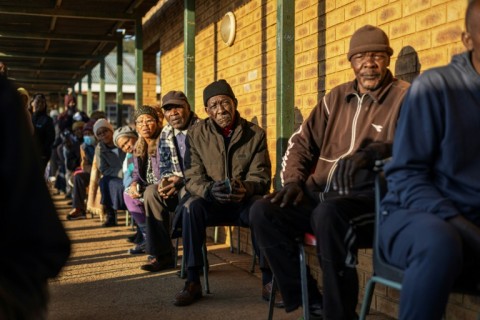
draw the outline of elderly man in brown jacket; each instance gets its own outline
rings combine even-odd
[[[183,247],[187,269],[187,281],[183,290],[176,295],[174,305],[183,306],[191,304],[202,296],[202,289],[198,272],[203,267],[202,248],[205,238],[205,230],[207,226],[225,223],[238,223],[249,227],[249,209],[252,203],[268,192],[271,184],[271,165],[267,148],[265,131],[256,125],[240,117],[237,108],[237,100],[229,84],[224,80],[219,80],[207,85],[203,94],[205,110],[209,117],[198,124],[188,132],[186,153],[184,162],[185,168],[186,188],[192,197],[184,204],[182,226]],[[262,268],[262,258],[260,263]]]
[[[299,129],[291,138],[282,165],[282,189],[253,205],[251,209],[251,224],[261,250],[265,255],[276,278],[283,297],[286,311],[290,312],[302,305],[301,296],[298,248],[293,240],[307,232],[313,233],[317,241],[317,252],[322,270],[323,288],[323,300],[312,277],[309,282],[310,302],[310,314],[325,319],[351,320],[356,318],[355,310],[358,297],[358,282],[356,270],[358,248],[371,246],[373,235],[374,208],[373,177],[372,168],[376,159],[390,157],[396,122],[402,101],[409,84],[394,78],[388,67],[393,52],[386,34],[379,28],[368,25],[357,30],[352,36],[347,57],[355,74],[355,80],[337,86],[324,96]]]

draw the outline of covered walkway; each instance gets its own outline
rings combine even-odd
[[[182,288],[184,282],[176,274],[178,269],[160,273],[146,273],[139,268],[146,260],[146,255],[127,255],[127,250],[132,246],[125,239],[132,232],[125,224],[124,216],[119,216],[119,226],[112,228],[102,228],[98,218],[73,221],[66,221],[65,216],[70,209],[63,195],[53,196],[60,217],[72,241],[72,255],[58,278],[51,281],[50,286],[51,299],[48,320],[80,320],[93,319],[102,320],[151,319],[232,320],[243,319],[256,320],[267,319],[268,304],[261,299],[259,267],[253,275],[250,271],[251,255],[230,253],[228,245],[209,243],[208,247],[210,267],[210,288],[212,293],[193,305],[180,308],[172,305],[174,294]],[[301,310],[287,315],[283,309],[275,309],[274,320],[299,319]],[[391,319],[375,313],[368,320],[378,320]]]

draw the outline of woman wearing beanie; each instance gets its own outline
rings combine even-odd
[[[124,197],[125,203],[143,236],[143,240],[133,248],[129,250],[129,254],[136,254],[145,253],[147,241],[146,236],[145,209],[143,201],[143,192],[148,185],[159,183],[160,177],[158,147],[159,139],[162,128],[157,112],[152,106],[141,106],[136,111],[134,116],[135,120],[136,130],[139,134],[139,138],[133,150],[133,165],[132,182],[125,190]],[[124,148],[120,143],[122,131],[117,129],[115,140],[119,147]]]
[[[99,187],[101,191],[101,203],[104,207],[107,218],[103,226],[108,227],[116,225],[116,211],[126,209],[123,197],[123,173],[122,168],[125,157],[125,153],[114,145],[113,136],[114,131],[110,123],[105,119],[98,119],[94,125],[94,134],[99,141],[95,151],[95,155],[98,169],[102,176],[99,182]]]

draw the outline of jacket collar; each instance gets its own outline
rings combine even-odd
[[[384,99],[390,88],[397,79],[393,77],[391,72],[388,68],[385,77],[380,87],[373,91],[369,91],[364,95],[368,95],[374,102],[381,103]],[[356,97],[360,95],[357,90],[357,86],[358,84],[356,79],[350,82],[345,95],[345,101],[349,103],[352,97]]]

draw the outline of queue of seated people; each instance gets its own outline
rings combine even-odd
[[[480,122],[478,112],[471,112],[480,100],[479,19],[471,18],[462,37],[468,51],[453,57],[451,65],[427,72],[411,85],[395,78],[388,68],[393,51],[384,30],[370,25],[360,27],[352,36],[347,54],[355,79],[335,87],[324,96],[298,130],[290,138],[281,169],[282,188],[270,194],[272,172],[265,130],[242,117],[237,108],[239,100],[226,80],[216,80],[203,89],[203,101],[207,119],[198,119],[182,91],[170,91],[162,98],[162,108],[167,124],[163,127],[157,110],[149,106],[137,107],[134,117],[135,128],[123,127],[114,130],[108,120],[100,119],[93,124],[93,133],[98,141],[94,154],[102,177],[99,184],[107,218],[103,226],[115,225],[116,210],[128,209],[136,223],[139,234],[137,244],[130,253],[148,253],[148,261],[140,268],[151,273],[173,268],[175,258],[171,238],[182,237],[187,279],[183,287],[174,297],[175,306],[190,305],[203,297],[199,274],[203,266],[202,248],[208,226],[234,222],[252,228],[254,250],[259,257],[262,274],[262,298],[268,301],[273,273],[281,295],[276,301],[289,313],[302,306],[297,238],[307,232],[315,235],[323,285],[321,294],[313,277],[308,272],[309,310],[311,319],[356,319],[359,288],[356,266],[358,249],[372,247],[374,218],[373,167],[375,160],[393,157],[386,169],[389,192],[383,204],[385,232],[381,232],[381,248],[387,260],[406,270],[400,301],[400,319],[440,319],[445,310],[448,297],[458,279],[463,279],[466,272],[477,271],[473,277],[478,278],[480,223],[478,196],[479,170],[472,166],[480,160],[477,152],[459,153],[456,144],[469,150],[480,150],[474,131]],[[469,3],[467,16],[480,16],[480,0]],[[466,109],[455,117],[451,117],[459,107]],[[72,220],[79,216],[75,211],[69,215]],[[436,95],[449,96],[444,101]],[[452,128],[466,132],[459,135]]]

